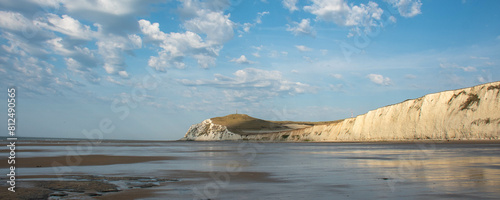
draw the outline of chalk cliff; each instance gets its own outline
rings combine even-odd
[[[293,122],[268,122],[274,126],[279,123],[280,128],[266,128],[261,131],[247,131],[243,129],[238,129],[237,125],[233,124],[226,126],[222,123],[214,123],[210,118],[198,124],[192,125],[182,140],[248,140],[271,141],[386,141],[419,140],[500,140],[500,82],[494,82],[467,88],[430,94],[422,97],[383,107],[355,117],[329,123],[309,124],[299,123],[297,127]],[[259,119],[244,116],[255,121]],[[238,117],[233,115],[232,118]]]

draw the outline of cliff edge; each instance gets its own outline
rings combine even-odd
[[[326,122],[294,122],[268,121],[254,118],[247,115],[236,114],[208,119],[198,124],[192,125],[182,140],[212,141],[217,140],[245,140],[268,141],[392,141],[415,140],[496,140],[500,139],[500,82],[494,82],[467,88],[430,94],[419,98],[410,100],[376,109],[359,116],[342,120]]]

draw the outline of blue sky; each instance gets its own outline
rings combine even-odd
[[[227,115],[238,111],[255,117],[272,120],[324,121],[341,119],[364,113],[373,109],[430,93],[473,86],[478,84],[500,80],[500,25],[498,12],[500,1],[463,0],[459,1],[393,0],[354,1],[350,0],[259,0],[169,1],[49,0],[43,1],[19,0],[15,1],[0,1],[0,81],[5,90],[11,86],[17,87],[17,112],[18,136],[86,138],[84,133],[99,130],[101,124],[110,123],[114,129],[102,134],[106,139],[155,139],[170,140],[182,137],[190,125],[211,117]],[[7,98],[6,90],[0,96]],[[7,130],[4,122],[0,128]]]

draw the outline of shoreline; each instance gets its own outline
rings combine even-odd
[[[266,143],[439,143],[464,144],[468,143],[475,144],[473,143],[482,144],[489,143],[496,144],[500,143],[500,139],[448,139],[444,140],[440,139],[424,139],[402,140],[364,140],[342,141],[283,141],[275,140],[277,141],[263,140],[194,140],[187,140],[183,138],[176,140],[118,140],[114,139],[98,140],[81,139],[81,140],[69,138],[58,138],[53,140],[43,139],[22,139],[15,142],[21,146],[65,146],[84,145],[88,145],[87,143],[83,144],[79,143],[82,141],[86,141],[95,146],[116,146],[116,143],[164,143],[189,142],[233,142]],[[0,141],[6,141],[8,140],[0,139]],[[23,141],[29,142],[25,144]],[[29,151],[36,151],[34,150],[26,150]],[[139,146],[144,146],[142,145],[136,145]]]
[[[349,141],[285,141],[253,140],[179,140],[179,142],[237,142],[260,143],[312,143],[310,144],[319,143],[346,143],[350,144],[355,143],[369,143],[392,144],[399,144],[422,143],[433,143],[456,144],[500,144],[500,139],[494,139],[472,140],[432,140],[427,139],[423,140],[381,140]]]

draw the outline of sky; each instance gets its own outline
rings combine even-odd
[[[4,92],[0,92],[0,98],[7,99],[7,88],[16,87],[16,120],[18,137],[55,137],[153,140],[175,140],[181,138],[191,125],[212,117],[241,113],[267,120],[325,121],[342,119],[362,114],[374,109],[431,93],[467,87],[500,80],[500,1],[492,0],[433,1],[427,0],[217,0],[210,1],[192,0],[117,0],[0,0],[0,81]],[[7,123],[0,123],[0,129],[7,130]],[[7,115],[0,115],[0,121],[7,121]]]

